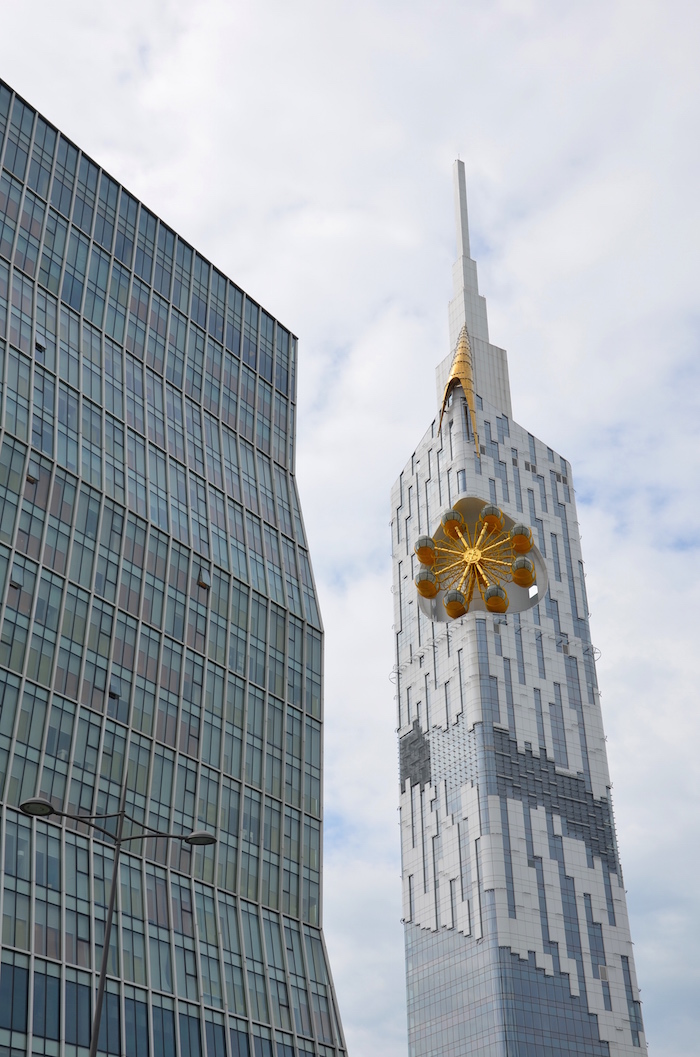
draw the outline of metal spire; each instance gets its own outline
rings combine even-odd
[[[475,393],[471,349],[466,324],[461,329],[451,368],[445,388],[441,408],[438,433],[440,432],[443,418],[449,397],[454,388],[458,386],[462,387],[468,406],[471,426],[476,448],[476,453],[480,458],[480,451],[476,418]]]

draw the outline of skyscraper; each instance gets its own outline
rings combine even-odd
[[[566,460],[512,420],[506,352],[489,343],[485,301],[478,293],[476,265],[470,257],[464,166],[455,163],[458,251],[449,316],[451,353],[437,368],[438,411],[392,491],[392,513],[403,889],[410,1057],[604,1057],[646,1052],[625,899],[614,828],[606,754],[571,470]]]
[[[0,81],[0,797],[2,801],[2,962],[0,970],[0,1054],[81,1055],[87,1053],[96,976],[101,957],[114,848],[108,836],[68,819],[30,820],[17,810],[29,797],[42,796],[68,814],[116,813],[124,782],[131,825],[184,834],[200,828],[216,834],[215,846],[192,848],[178,840],[150,837],[124,846],[99,1052],[137,1057],[338,1057],[345,1048],[321,931],[322,630],[294,475],[296,338]]]

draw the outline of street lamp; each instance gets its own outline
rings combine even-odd
[[[117,887],[119,879],[119,862],[122,843],[147,836],[179,839],[193,847],[206,847],[216,843],[216,837],[206,830],[195,830],[187,834],[178,834],[158,830],[140,823],[126,812],[126,781],[122,787],[119,810],[115,813],[96,815],[79,815],[57,810],[49,800],[41,796],[29,798],[20,804],[20,810],[29,817],[45,819],[53,815],[82,822],[108,836],[115,844],[115,854],[102,957],[95,1008],[92,1025],[89,1057],[96,1057],[99,1031],[107,973],[111,932]],[[123,836],[124,823],[127,819],[133,824],[141,827],[140,832]],[[116,836],[98,821],[117,818]]]

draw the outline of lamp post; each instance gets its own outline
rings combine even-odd
[[[157,830],[133,819],[126,811],[126,798],[127,790],[125,781],[121,791],[119,810],[115,813],[89,816],[68,813],[56,809],[50,801],[42,797],[32,797],[20,804],[20,810],[26,815],[36,818],[47,818],[54,815],[82,822],[104,834],[115,842],[115,853],[101,964],[95,1008],[92,1024],[89,1057],[96,1057],[99,1031],[105,989],[111,932],[119,874],[120,851],[123,843],[148,836],[178,839],[194,847],[210,846],[216,842],[216,836],[204,830],[196,830],[184,835]],[[125,819],[140,827],[139,832],[124,836],[123,832]],[[99,822],[115,818],[117,819],[116,834],[112,834]]]

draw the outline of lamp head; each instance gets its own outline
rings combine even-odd
[[[203,830],[196,830],[181,838],[191,846],[200,847],[210,846],[216,843],[216,837],[210,832]]]
[[[40,796],[28,799],[20,804],[20,810],[25,814],[31,817],[40,818],[44,818],[57,813],[54,807],[48,799]]]

